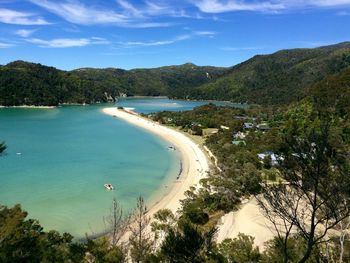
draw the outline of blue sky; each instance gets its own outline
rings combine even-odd
[[[315,47],[350,40],[350,0],[172,0],[106,0],[102,1],[64,0],[30,0],[26,1],[8,0],[0,0],[0,65],[15,60],[23,60],[40,63],[66,70],[83,67],[115,67],[128,69],[132,68],[153,67],[191,62],[200,65],[231,66],[241,62],[257,54],[267,54],[282,49],[301,47]]]

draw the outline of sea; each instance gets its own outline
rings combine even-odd
[[[71,233],[77,240],[89,236],[94,237],[110,231],[111,208],[114,199],[120,204],[125,214],[132,212],[136,204],[137,197],[142,196],[149,206],[166,192],[167,187],[175,180],[180,168],[180,157],[177,152],[168,150],[169,143],[145,130],[104,114],[101,110],[105,107],[119,106],[132,108],[138,113],[148,113],[166,110],[175,111],[189,110],[210,102],[202,101],[192,101],[172,100],[165,98],[130,98],[120,100],[115,104],[101,104],[85,106],[64,106],[51,109],[17,108],[8,108],[0,109],[0,142],[4,140],[8,148],[0,157],[0,204],[10,207],[18,203],[28,213],[28,218],[38,219],[45,231],[54,230]],[[110,192],[104,188],[104,183],[111,183],[116,189]],[[215,102],[220,105],[226,105],[226,102]]]

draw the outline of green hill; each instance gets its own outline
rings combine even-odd
[[[17,105],[57,105],[61,103],[90,103],[111,101],[122,93],[129,95],[146,95],[150,96],[167,95],[171,97],[181,97],[184,89],[185,90],[202,85],[219,76],[223,75],[225,69],[212,67],[199,67],[192,64],[189,64],[151,69],[137,69],[128,71],[120,69],[115,69],[111,68],[103,69],[84,68],[71,71],[64,71],[38,64],[30,63],[22,61],[16,61],[0,67],[0,105],[12,106]]]
[[[0,105],[57,105],[61,103],[90,103],[110,101],[121,94],[157,96],[162,95],[182,99],[200,99],[227,100],[260,104],[287,104],[298,101],[306,96],[309,89],[317,82],[348,69],[350,65],[350,41],[335,45],[311,49],[301,49],[283,50],[270,55],[259,55],[231,68],[208,67],[201,67],[190,63],[178,66],[170,66],[151,69],[138,69],[128,70],[109,68],[104,69],[84,68],[71,71],[64,71],[42,65],[20,61],[16,61],[0,67]]]
[[[305,92],[309,86],[329,76],[337,73],[350,66],[350,42],[346,42],[335,45],[311,49],[301,49],[283,50],[270,55],[258,55],[247,61],[231,68],[227,72],[224,76],[200,87],[188,91],[188,98],[205,99],[216,99],[220,100],[229,98],[231,100],[237,102],[244,102],[262,104],[283,104],[296,101],[306,96]]]

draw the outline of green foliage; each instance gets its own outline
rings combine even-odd
[[[222,258],[216,251],[215,246],[213,241],[216,230],[212,229],[204,233],[200,231],[197,227],[185,220],[180,222],[182,223],[175,229],[170,229],[162,244],[160,253],[165,262],[184,263],[191,262],[191,263],[214,262],[223,262]]]
[[[262,255],[261,260],[262,263],[279,263],[284,262],[284,256],[283,245],[277,237],[267,242],[265,251]],[[288,262],[295,263],[299,262],[303,255],[303,251],[307,248],[304,240],[298,236],[294,236],[289,238],[287,242],[288,252]],[[315,247],[310,257],[307,262],[309,263],[324,262],[328,262],[323,259],[318,247]]]
[[[77,252],[79,251],[78,246],[72,246],[72,236],[68,234],[61,235],[54,231],[52,231],[45,233],[42,228],[36,220],[26,219],[27,213],[21,210],[21,206],[17,205],[12,208],[8,208],[3,206],[0,207],[0,262],[54,262],[63,262],[66,260],[70,260],[73,262],[80,262],[84,254]]]
[[[350,66],[350,42],[344,42],[336,45],[312,49],[301,49],[283,50],[270,55],[262,55],[256,56],[249,60],[233,67],[223,76],[209,83],[193,89],[189,91],[189,98],[198,99],[205,99],[228,100],[239,102],[244,102],[262,104],[275,104],[282,105],[298,101],[306,96],[308,88],[317,82],[327,77],[340,72]]]
[[[126,262],[127,254],[126,250],[123,247],[119,246],[112,246],[107,238],[99,238],[101,239],[93,240],[88,240],[87,245],[87,249],[89,253],[88,258],[88,260],[92,260],[93,262],[100,263],[122,263]]]
[[[168,232],[171,228],[175,226],[176,223],[176,219],[174,214],[168,209],[162,209],[157,211],[154,215],[154,220],[151,224],[152,231],[153,231],[155,235],[155,239],[157,239],[164,236],[163,235],[163,234]]]
[[[148,225],[150,222],[150,218],[148,218],[146,214],[147,212],[147,208],[144,201],[143,197],[139,196],[137,200],[137,207],[133,216],[134,220],[130,228],[129,247],[130,255],[134,263],[135,262],[147,262],[149,256],[151,255],[153,247],[153,241],[150,236],[147,229]]]
[[[194,202],[187,205],[188,206],[183,209],[183,216],[184,216],[190,220],[190,222],[194,223],[195,224],[202,225],[206,224],[209,220],[209,215],[205,212],[204,212],[202,208],[197,205],[196,202]]]
[[[98,69],[86,68],[69,71],[64,71],[42,65],[20,61],[16,61],[0,67],[0,105],[10,106],[21,105],[57,105],[63,103],[92,103],[113,101],[119,94],[154,96],[165,95],[176,98],[183,98],[185,95],[183,90],[201,85],[221,75],[226,69],[211,67],[200,67],[190,64],[152,69],[140,69],[127,71],[119,69]]]
[[[245,235],[241,233],[239,233],[237,238],[231,239],[226,239],[219,244],[219,252],[224,256],[226,260],[225,262],[232,263],[253,263],[260,262],[261,255],[258,248],[254,246],[254,238],[250,236]]]
[[[217,106],[213,104],[203,105],[204,106],[197,107],[190,111],[182,112],[169,112],[167,111],[154,113],[152,117],[155,121],[158,121],[169,125],[178,126],[185,129],[191,129],[201,135],[204,128],[219,128],[223,125],[231,128],[238,131],[242,128],[243,121],[234,119],[233,116],[242,114],[245,110],[229,107],[223,107]]]
[[[121,263],[126,262],[126,252],[124,248],[120,246],[111,246],[109,240],[104,238],[93,240],[88,240],[87,243],[76,243],[72,241],[73,237],[69,233],[60,234],[56,231],[43,232],[43,229],[36,220],[26,219],[27,213],[23,211],[18,204],[12,208],[8,208],[4,206],[0,206],[0,262],[5,263],[39,262],[48,263],[54,263],[69,262],[73,263],[90,262],[117,262]]]

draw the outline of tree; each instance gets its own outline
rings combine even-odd
[[[178,222],[178,226],[170,229],[161,247],[160,253],[165,262],[181,263],[185,263],[189,262],[193,263],[210,262],[223,262],[222,257],[215,251],[214,236],[217,230],[213,228],[205,232],[201,232],[198,227],[194,225],[187,220],[183,220]]]
[[[40,262],[41,258],[40,247],[40,240],[43,235],[42,227],[34,220],[25,220],[27,213],[21,210],[21,206],[17,205],[12,208],[0,207],[0,262]]]
[[[339,222],[339,233],[340,231],[339,238],[340,247],[339,258],[339,262],[341,263],[343,262],[344,250],[344,243],[348,234],[349,234],[350,220],[350,215],[344,220]]]
[[[146,215],[147,211],[147,208],[144,201],[143,197],[139,196],[137,200],[137,205],[136,210],[133,216],[134,221],[132,222],[130,227],[131,235],[129,239],[130,247],[130,252],[133,262],[144,262],[151,252],[152,250],[152,241],[150,235],[147,228],[150,222],[150,218]]]
[[[268,241],[265,245],[265,249],[262,254],[259,262],[264,263],[280,263],[285,261],[284,256],[284,244],[280,242],[279,238],[277,237]],[[303,256],[303,252],[306,246],[305,240],[299,236],[295,235],[287,239],[288,253],[288,262],[298,262],[301,257]],[[332,261],[326,261],[321,255],[320,251],[317,247],[313,249],[312,254],[308,260],[308,263],[330,262]]]
[[[112,246],[116,246],[120,241],[123,236],[126,232],[128,228],[128,225],[130,217],[128,216],[124,216],[122,207],[120,205],[114,197],[113,199],[113,203],[111,211],[111,215],[107,218],[107,222],[109,226],[112,231],[111,235],[112,239]]]
[[[126,257],[127,259],[127,254],[123,247],[119,246],[111,246],[109,240],[104,237],[96,240],[88,240],[87,245],[87,252],[88,250],[87,258],[87,262],[106,263],[122,263],[127,262]]]
[[[284,262],[288,262],[288,239],[294,229],[300,234],[306,245],[298,262],[303,263],[309,259],[313,250],[318,244],[322,243],[327,236],[327,232],[350,215],[349,200],[349,189],[350,184],[349,171],[349,160],[342,130],[339,126],[340,121],[332,114],[309,103],[305,103],[290,113],[286,127],[284,131],[283,142],[280,149],[280,166],[281,178],[288,184],[265,185],[263,197],[258,199],[260,205],[267,217],[273,224],[280,240],[283,244]]]
[[[238,237],[233,239],[226,239],[222,241],[219,245],[219,251],[225,258],[228,263],[250,263],[259,262],[261,256],[258,247],[254,247],[254,238],[241,233],[239,233]]]
[[[0,206],[0,262],[8,263],[19,262],[82,262],[86,251],[84,245],[72,243],[73,237],[69,234],[65,233],[61,235],[57,231],[44,232],[38,221],[30,219],[26,219],[27,213],[21,209],[20,205],[16,205],[12,208],[8,208],[4,206]]]
[[[175,216],[169,209],[162,209],[157,211],[154,215],[154,219],[155,219],[151,224],[152,232],[154,233],[156,242],[163,241],[163,240],[166,235],[170,230],[172,228],[175,226],[177,218]]]

